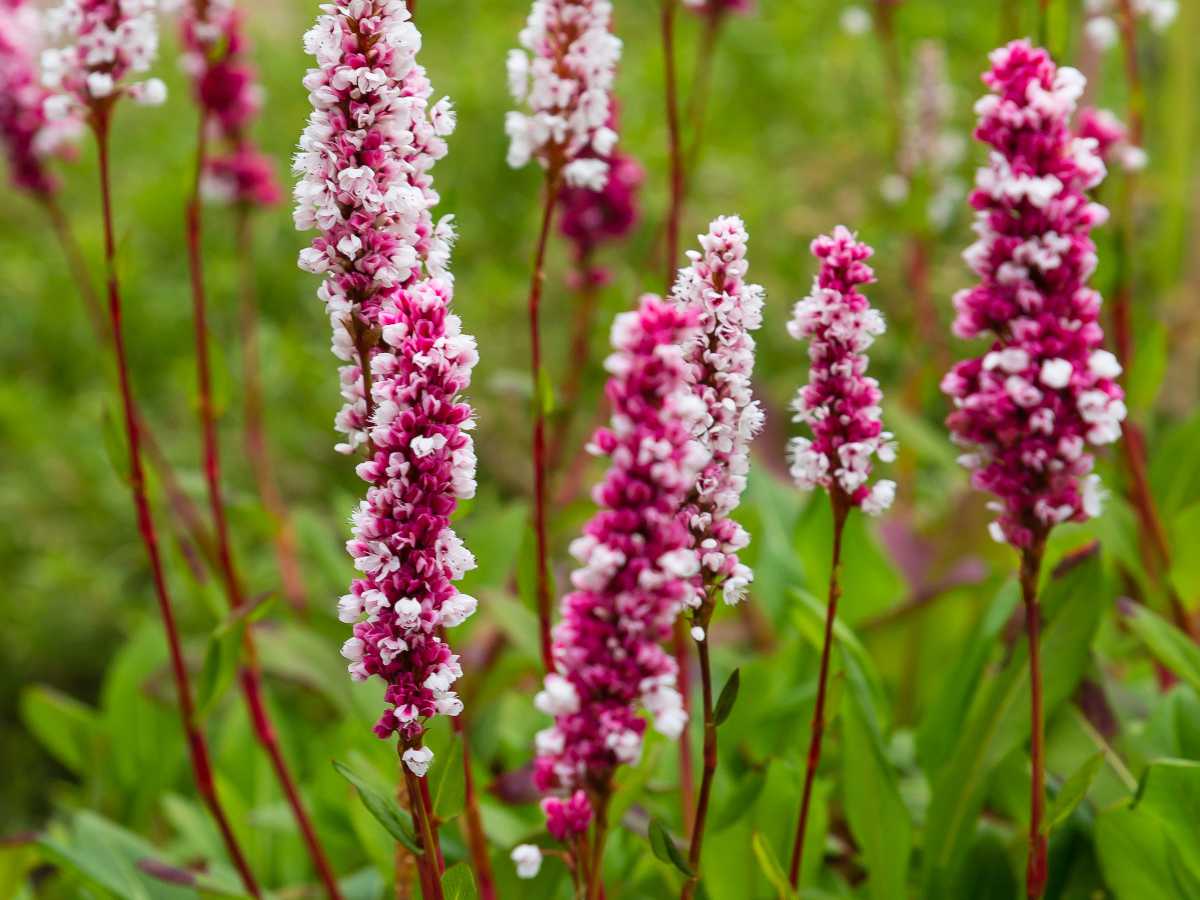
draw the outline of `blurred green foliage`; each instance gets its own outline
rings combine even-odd
[[[769,291],[755,382],[770,415],[741,517],[755,539],[746,556],[758,575],[747,613],[720,612],[712,632],[717,684],[740,668],[740,697],[720,731],[722,755],[704,861],[704,895],[715,900],[787,896],[779,867],[791,844],[819,651],[831,524],[826,504],[797,495],[781,476],[788,401],[807,363],[782,326],[813,272],[807,241],[843,221],[876,247],[879,282],[869,292],[892,324],[871,364],[885,386],[885,417],[901,438],[900,505],[882,524],[851,518],[827,743],[808,842],[804,897],[1016,898],[1021,889],[1029,780],[1026,653],[1011,624],[1017,604],[1010,554],[987,540],[982,499],[969,493],[940,424],[946,408],[935,390],[943,353],[920,330],[908,257],[914,233],[927,238],[929,286],[944,329],[951,293],[969,281],[958,252],[971,240],[965,202],[942,228],[930,228],[918,198],[894,208],[880,199],[900,97],[876,36],[844,33],[839,0],[762,0],[753,16],[731,19],[717,44],[703,153],[691,179],[684,240],[721,212],[742,214],[751,235],[751,276]],[[236,894],[238,885],[189,779],[151,587],[113,444],[113,382],[40,208],[12,194],[0,231],[0,276],[8,311],[0,339],[0,416],[3,602],[0,654],[0,835],[29,833],[0,847],[0,896],[163,898]],[[422,58],[438,91],[454,98],[460,125],[436,174],[443,209],[457,215],[456,306],[482,349],[474,386],[481,493],[461,514],[461,533],[481,562],[463,587],[481,599],[479,614],[453,638],[466,652],[469,740],[501,897],[565,898],[570,879],[553,858],[536,881],[517,884],[507,851],[542,832],[536,804],[507,802],[495,779],[527,764],[541,717],[530,704],[539,666],[530,607],[525,295],[540,185],[537,173],[505,168],[503,59],[527,13],[525,0],[421,0]],[[257,218],[253,247],[236,245],[228,213],[209,211],[206,247],[230,503],[238,555],[254,593],[277,589],[270,529],[241,450],[236,301],[240,255],[253,254],[270,440],[297,530],[311,607],[302,617],[275,600],[255,630],[280,737],[349,897],[378,898],[391,888],[394,842],[331,764],[336,759],[385,799],[397,780],[394,750],[369,732],[382,704],[378,685],[351,685],[336,651],[346,631],[332,613],[351,569],[341,549],[358,484],[347,461],[332,452],[337,383],[315,281],[294,266],[302,242],[283,207]],[[1146,570],[1116,456],[1102,463],[1112,497],[1104,519],[1057,530],[1049,563],[1098,539],[1098,553],[1048,585],[1045,643],[1052,812],[1050,897],[1149,900],[1200,897],[1200,652],[1165,619],[1164,573]],[[1166,577],[1193,610],[1200,592],[1200,563],[1190,544],[1200,525],[1196,359],[1200,358],[1196,213],[1200,5],[1186,2],[1172,31],[1143,41],[1151,167],[1138,179],[1134,415],[1148,430],[1152,481],[1176,560]],[[186,489],[201,498],[182,203],[190,176],[194,119],[167,23],[162,65],[173,94],[165,110],[122,109],[116,134],[116,198],[129,342],[138,393]],[[619,81],[622,145],[648,167],[643,224],[632,240],[602,255],[615,276],[603,296],[602,321],[659,285],[658,236],[667,187],[656,3],[618,3],[616,26],[627,45]],[[296,897],[314,880],[301,841],[215,648],[203,684],[220,790],[261,880]],[[675,748],[650,738],[642,765],[622,772],[606,866],[612,898],[672,897],[683,876],[646,841],[651,816],[680,835]],[[905,0],[895,10],[899,59],[906,74],[921,40],[944,45],[954,91],[951,124],[967,134],[986,53],[1014,22],[1032,31],[1035,4]],[[268,97],[258,134],[282,170],[307,113],[300,42],[316,4],[265,0],[247,6]],[[225,617],[213,582],[198,583],[171,541],[170,575],[195,677],[201,680],[210,635]],[[431,736],[448,863],[464,859],[460,753],[443,720]],[[64,166],[63,206],[98,275],[100,236],[93,150],[85,144],[78,162]],[[562,245],[553,248],[544,317],[553,384],[563,373],[573,301]],[[590,510],[585,493],[553,509],[556,576],[565,584],[567,544]],[[1050,43],[1062,60],[1080,56],[1080,2],[1055,0]],[[581,438],[598,400],[607,327],[596,328],[574,437]],[[1127,99],[1116,51],[1095,66],[1094,98],[1121,110]],[[1097,285],[1106,294],[1115,276],[1115,228],[1100,231]],[[683,16],[681,75],[690,84],[700,28]],[[459,865],[446,874],[456,896],[474,896]],[[1115,598],[1133,593],[1146,605],[1120,617]],[[499,636],[502,650],[483,670],[470,667]],[[956,174],[966,180],[981,154],[973,147]]]

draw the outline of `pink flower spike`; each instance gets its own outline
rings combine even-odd
[[[815,238],[810,249],[822,263],[809,296],[796,304],[787,331],[796,340],[809,340],[810,379],[793,400],[794,420],[808,424],[814,437],[794,437],[789,444],[791,474],[798,487],[807,491],[819,486],[842,495],[846,502],[874,516],[886,511],[894,499],[895,483],[885,479],[868,486],[873,457],[888,463],[896,457],[891,433],[884,431],[880,420],[882,393],[876,380],[866,375],[869,360],[866,353],[876,337],[885,331],[884,319],[857,287],[874,282],[874,271],[865,262],[874,251],[843,226],[836,227],[832,235]]]
[[[0,136],[9,165],[10,176],[15,187],[43,196],[53,193],[57,187],[57,182],[45,165],[51,157],[69,152],[82,127],[78,117],[72,115],[56,120],[47,118],[45,104],[52,94],[40,84],[36,60],[41,43],[40,13],[35,7],[21,0],[7,0],[0,4]]]
[[[696,317],[699,329],[684,347],[688,381],[705,412],[694,436],[710,456],[682,513],[701,561],[701,575],[696,578],[696,590],[686,603],[689,608],[700,608],[708,589],[719,585],[727,605],[742,601],[754,573],[738,559],[738,552],[749,544],[749,534],[731,518],[745,488],[749,464],[749,444],[762,428],[764,412],[753,398],[750,380],[754,364],[755,341],[751,333],[762,325],[763,287],[745,282],[747,233],[740,217],[715,218],[706,234],[699,236],[702,251],[689,251],[690,265],[680,270],[670,300]]]
[[[586,187],[568,187],[561,190],[558,199],[561,210],[559,231],[572,244],[574,257],[578,261],[585,259],[602,243],[620,240],[633,230],[639,218],[638,193],[646,174],[638,160],[616,149],[605,161],[609,165],[603,188],[597,192]]]
[[[610,94],[622,43],[610,31],[612,4],[607,0],[534,0],[525,28],[518,36],[523,49],[509,51],[507,62],[509,86],[514,102],[527,106],[527,112],[511,111],[506,115],[505,128],[510,140],[508,163],[512,168],[522,168],[532,159],[557,176],[561,174],[568,186],[604,189],[609,157],[616,142],[616,133],[610,126]]]
[[[674,619],[693,589],[690,580],[699,572],[699,562],[679,513],[708,456],[692,436],[705,411],[687,383],[687,364],[682,347],[694,337],[695,313],[646,294],[637,311],[620,314],[613,325],[607,394],[612,410],[611,426],[597,430],[589,449],[610,459],[610,469],[592,495],[600,508],[570,549],[581,564],[570,578],[575,589],[562,600],[562,618],[555,630],[554,653],[558,671],[548,674],[535,702],[539,710],[554,717],[554,724],[538,734],[535,783],[541,791],[585,789],[601,795],[616,767],[639,760],[646,721],[637,714],[640,705],[652,715],[656,729],[674,740],[687,722],[676,684],[676,663],[661,645],[670,636]]]
[[[979,171],[972,197],[979,239],[963,255],[981,282],[955,296],[955,333],[968,340],[990,333],[993,342],[987,354],[958,363],[944,378],[941,386],[956,407],[946,421],[955,441],[967,450],[959,460],[972,472],[972,485],[997,496],[992,536],[1022,550],[1034,547],[1056,523],[1087,520],[1100,512],[1101,492],[1087,445],[1109,444],[1119,438],[1126,412],[1122,391],[1115,380],[1121,370],[1116,358],[1102,347],[1104,336],[1099,320],[1101,297],[1086,284],[1097,264],[1091,229],[1107,220],[1107,211],[1086,196],[1106,175],[1095,138],[1073,135],[1068,122],[1085,84],[1076,70],[1057,67],[1045,51],[1018,40],[992,53],[992,69],[983,77],[992,92],[978,102],[977,138],[992,147],[991,162]]]

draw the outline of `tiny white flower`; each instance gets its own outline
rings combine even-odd
[[[427,747],[411,748],[404,752],[402,759],[411,772],[418,777],[424,777],[430,766],[434,756],[433,751]]]
[[[530,844],[521,844],[514,848],[511,854],[511,858],[515,864],[518,877],[522,879],[532,879],[538,875],[543,861],[543,854],[538,846]]]

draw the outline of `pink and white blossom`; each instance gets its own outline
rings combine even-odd
[[[1057,67],[1045,51],[1018,40],[991,53],[992,68],[982,79],[992,91],[978,102],[976,138],[992,148],[990,163],[980,170],[972,197],[979,239],[963,255],[981,283],[956,295],[954,332],[965,340],[991,336],[988,352],[957,364],[941,383],[955,407],[947,421],[975,487],[995,494],[993,536],[1023,550],[1032,546],[1057,523],[1086,520],[1100,513],[1101,492],[1089,448],[1117,440],[1126,412],[1116,358],[1103,348],[1099,293],[1086,285],[1098,262],[1090,231],[1107,220],[1107,211],[1087,197],[1106,175],[1095,138],[1074,135],[1069,122],[1085,82],[1075,69]]]
[[[1146,151],[1132,143],[1127,128],[1114,113],[1108,110],[1086,107],[1079,112],[1075,125],[1075,133],[1081,138],[1093,138],[1096,142],[1095,151],[1106,164],[1115,163],[1127,172],[1135,172],[1143,170],[1147,163]]]
[[[609,169],[606,161],[618,139],[610,124],[610,95],[622,42],[611,33],[612,4],[607,0],[534,0],[528,19],[518,38],[523,49],[511,50],[507,60],[508,83],[514,101],[525,106],[525,111],[510,111],[504,125],[510,140],[508,165],[520,169],[532,159],[571,186],[603,189]]]
[[[885,479],[869,485],[874,459],[889,463],[895,459],[895,443],[880,421],[882,393],[876,380],[866,375],[869,360],[866,351],[886,327],[883,317],[857,288],[874,281],[874,273],[866,261],[874,251],[843,226],[837,226],[831,236],[820,236],[811,243],[812,254],[822,261],[810,295],[796,304],[787,330],[795,340],[808,340],[811,365],[808,384],[801,388],[793,402],[794,420],[808,425],[813,437],[794,437],[789,444],[790,472],[797,486],[807,491],[820,486],[873,516],[889,508],[895,496],[895,483]]]
[[[684,346],[688,381],[705,411],[694,435],[709,457],[684,508],[684,519],[700,557],[701,573],[696,580],[696,589],[686,603],[691,609],[701,607],[708,589],[719,587],[725,603],[738,604],[753,578],[751,569],[739,561],[738,552],[750,543],[749,533],[730,517],[740,502],[749,469],[749,445],[763,426],[763,409],[753,397],[751,385],[755,348],[752,332],[762,325],[763,287],[745,282],[747,233],[741,218],[734,216],[714,219],[706,234],[699,236],[702,251],[688,251],[691,264],[679,271],[670,300],[696,317],[699,328]]]
[[[606,392],[612,411],[610,426],[597,431],[590,445],[591,452],[610,458],[610,469],[592,493],[599,510],[570,549],[580,564],[571,577],[574,590],[562,600],[562,619],[555,629],[553,651],[557,670],[549,674],[535,704],[555,721],[538,735],[534,778],[539,790],[572,792],[567,800],[551,797],[544,802],[551,832],[560,837],[585,830],[592,811],[585,790],[600,790],[620,764],[634,764],[640,757],[646,722],[638,713],[644,707],[661,733],[677,739],[688,719],[676,683],[676,662],[661,646],[670,635],[675,618],[692,591],[691,579],[699,572],[699,560],[680,512],[708,456],[693,436],[705,410],[687,380],[688,366],[683,349],[694,337],[695,313],[647,294],[637,310],[618,315],[612,330],[613,353],[605,363],[610,376]]]

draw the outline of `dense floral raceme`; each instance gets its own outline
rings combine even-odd
[[[61,5],[44,14],[48,32],[65,46],[45,50],[42,55],[43,84],[57,95],[47,100],[46,111],[49,118],[58,119],[105,103],[122,92],[145,105],[158,105],[166,99],[166,88],[157,77],[132,83],[126,79],[148,72],[156,57],[158,49],[158,30],[155,16],[156,0],[65,0]]]
[[[745,282],[748,235],[739,217],[719,217],[710,224],[708,232],[700,237],[702,251],[689,251],[690,265],[680,270],[670,299],[696,316],[700,328],[684,347],[688,381],[705,411],[694,435],[710,456],[684,508],[684,518],[702,563],[696,591],[686,605],[699,608],[708,590],[720,586],[725,603],[734,604],[742,600],[754,574],[738,560],[738,552],[750,543],[748,533],[730,517],[742,498],[749,466],[749,445],[764,424],[761,405],[753,399],[751,384],[755,347],[752,332],[762,325],[763,288]]]
[[[183,66],[192,79],[195,96],[219,149],[207,156],[202,186],[206,196],[221,201],[253,205],[269,205],[281,198],[271,162],[256,147],[247,132],[261,105],[262,91],[248,57],[249,49],[240,14],[232,0],[192,0],[184,8],[181,18]]]
[[[535,159],[555,176],[561,175],[568,185],[601,190],[605,184],[609,158],[618,137],[610,125],[610,93],[622,43],[609,31],[613,5],[607,0],[534,0],[528,20],[518,39],[524,49],[510,50],[507,62],[509,86],[515,102],[528,106],[528,112],[512,111],[507,114],[505,125],[510,141],[508,164],[516,169]]]
[[[639,213],[637,193],[644,180],[644,170],[635,158],[615,149],[605,160],[609,168],[603,186],[599,191],[584,187],[567,187],[558,194],[561,213],[559,224],[560,233],[571,243],[575,260],[581,262],[586,261],[596,248],[605,242],[619,240],[629,234],[637,224]]]
[[[469,431],[473,426],[472,410],[459,396],[468,385],[477,356],[474,338],[462,333],[459,318],[449,312],[452,284],[434,277],[416,282],[393,294],[378,315],[384,347],[372,357],[373,426],[370,430],[372,454],[356,471],[371,487],[353,516],[354,534],[346,546],[361,574],[338,605],[341,620],[354,623],[354,635],[342,649],[354,679],[377,675],[388,681],[386,700],[391,706],[374,728],[381,738],[397,731],[410,744],[423,732],[423,721],[437,714],[456,716],[463,706],[451,688],[461,671],[458,660],[442,637],[443,630],[459,624],[475,611],[476,600],[455,590],[454,584],[475,562],[448,522],[459,500],[475,496],[475,454]],[[428,751],[409,750],[405,759],[418,775],[428,763]]]
[[[874,281],[874,272],[865,262],[874,252],[845,227],[839,225],[830,236],[820,236],[811,243],[812,252],[821,262],[810,296],[796,303],[788,330],[793,339],[809,341],[810,377],[793,402],[795,421],[807,423],[814,437],[794,437],[789,444],[790,472],[797,485],[808,491],[820,485],[831,492],[838,491],[849,505],[859,506],[870,515],[878,515],[890,506],[895,494],[895,483],[885,479],[868,486],[873,456],[886,463],[896,458],[892,435],[882,429],[880,404],[882,396],[877,380],[866,375],[868,364],[867,349],[885,329],[884,319],[857,287]]]
[[[1100,489],[1087,446],[1110,443],[1120,436],[1125,411],[1116,358],[1101,348],[1100,295],[1086,285],[1098,262],[1089,231],[1107,219],[1106,209],[1088,200],[1086,191],[1098,185],[1106,173],[1094,139],[1073,134],[1068,123],[1085,81],[1077,70],[1056,67],[1047,53],[1022,40],[992,52],[992,69],[983,77],[991,92],[978,101],[976,138],[993,148],[989,164],[979,170],[972,198],[979,238],[963,255],[981,282],[955,296],[955,333],[967,340],[991,334],[993,344],[985,355],[958,363],[942,382],[955,407],[947,421],[955,441],[967,449],[961,461],[972,471],[973,486],[997,495],[993,537],[1027,549],[1056,523],[1084,520],[1099,513]]]
[[[321,233],[300,255],[300,266],[310,272],[327,274],[319,292],[331,320],[334,355],[348,363],[340,371],[345,404],[336,419],[336,429],[346,437],[337,450],[351,454],[367,444],[368,413],[361,368],[378,339],[380,312],[401,287],[427,276],[450,280],[447,268],[453,231],[449,215],[434,223],[431,210],[439,200],[431,178],[431,167],[447,153],[444,137],[454,129],[452,104],[445,98],[430,106],[432,90],[423,68],[415,60],[422,41],[403,0],[337,0],[324,6],[316,24],[305,36],[305,47],[318,61],[304,81],[314,108],[296,154],[295,223],[300,230],[319,229]]]
[[[1128,130],[1115,114],[1108,110],[1085,107],[1080,111],[1075,124],[1075,132],[1079,137],[1095,139],[1096,143],[1095,152],[1107,163],[1115,163],[1127,171],[1139,171],[1146,167],[1147,155],[1143,149],[1131,143]]]
[[[41,12],[24,0],[0,0],[0,133],[13,184],[18,188],[46,196],[55,190],[55,180],[46,167],[46,159],[67,149],[79,130],[79,121],[73,117],[48,120],[43,105],[51,94],[40,84],[36,60],[41,41]]]
[[[610,469],[593,494],[599,510],[570,549],[582,565],[572,574],[573,591],[562,600],[562,619],[555,629],[554,652],[557,670],[547,675],[535,705],[555,718],[554,725],[538,734],[535,780],[539,789],[575,791],[566,801],[550,797],[544,804],[552,834],[562,839],[586,829],[591,810],[585,790],[603,793],[616,766],[638,761],[646,722],[638,713],[639,704],[652,715],[656,730],[673,738],[680,734],[687,720],[676,685],[676,662],[662,647],[699,571],[699,562],[680,514],[691,488],[707,461],[702,446],[691,437],[705,411],[686,380],[688,365],[682,349],[694,336],[695,314],[648,294],[637,310],[618,315],[611,334],[614,351],[605,364],[610,376],[606,391],[612,410],[611,426],[597,430],[589,449],[610,459]]]

